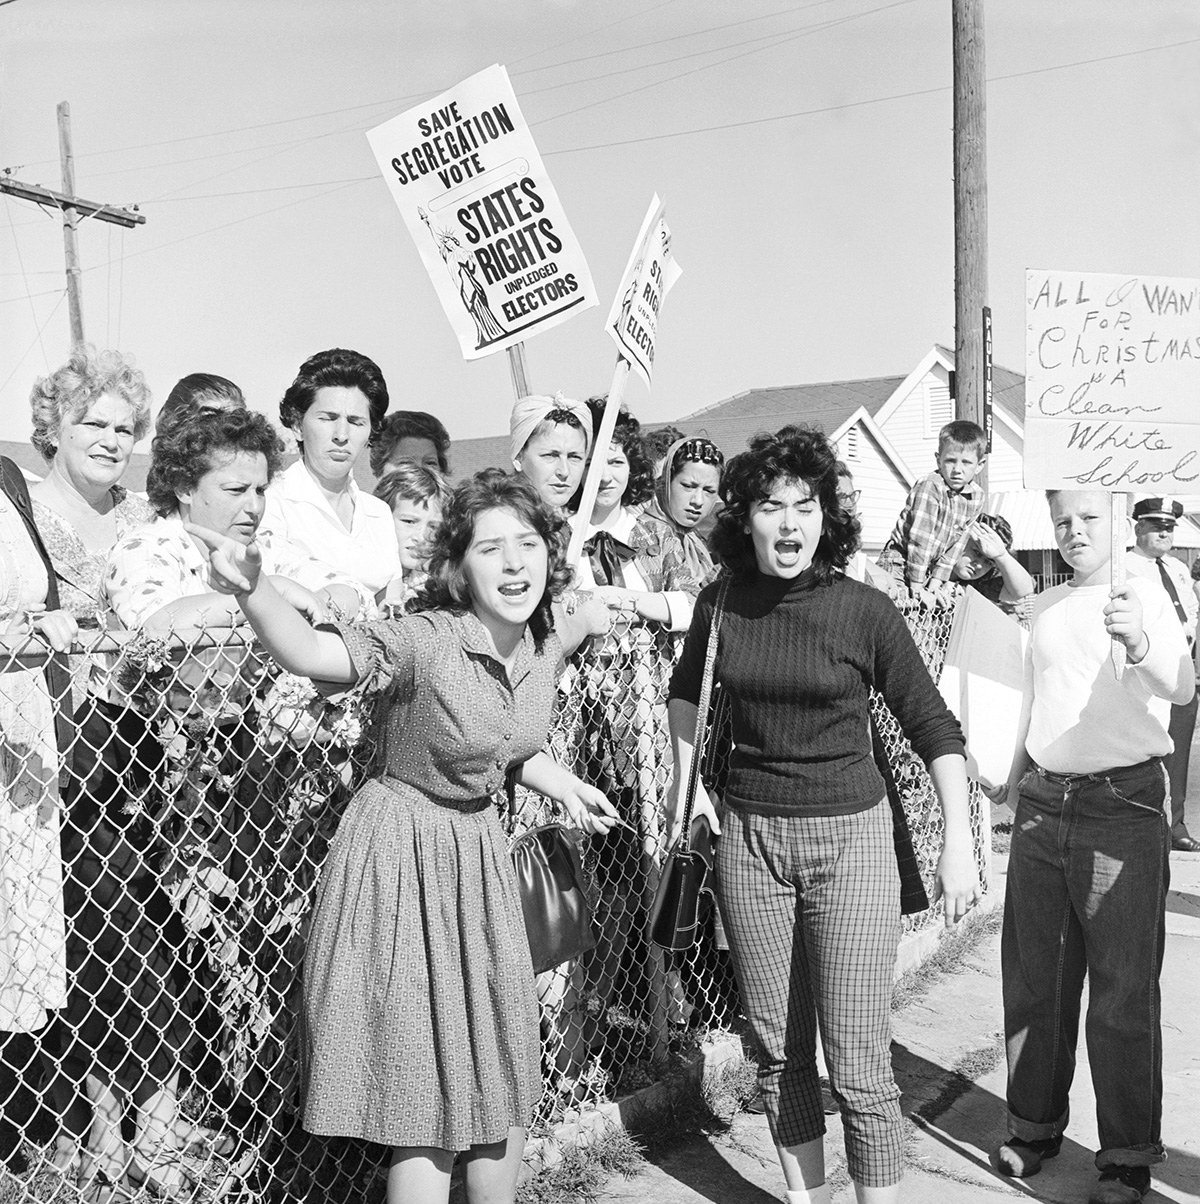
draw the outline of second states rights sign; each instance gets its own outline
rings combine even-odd
[[[479,358],[511,346],[564,321],[598,302],[589,270],[519,108],[505,69],[497,64],[368,132],[367,136],[394,199],[415,242],[466,359]]]

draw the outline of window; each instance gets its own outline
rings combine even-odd
[[[948,385],[928,381],[924,387],[924,437],[935,439],[943,426],[954,419],[955,415],[954,403],[951,397]]]

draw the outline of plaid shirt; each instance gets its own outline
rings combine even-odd
[[[959,493],[952,492],[938,472],[934,472],[917,482],[910,492],[900,516],[877,561],[879,565],[912,586],[924,586],[927,582],[948,582],[955,562],[965,547],[968,530],[983,511],[985,496],[981,488],[972,481]]]

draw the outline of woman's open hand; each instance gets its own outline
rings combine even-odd
[[[618,812],[600,790],[580,780],[576,779],[567,789],[560,800],[574,826],[591,834],[602,835],[621,822]]]
[[[255,541],[245,544],[204,527],[189,523],[184,525],[189,534],[200,541],[207,548],[213,589],[218,592],[235,595],[253,592],[258,583],[262,570],[262,553]]]

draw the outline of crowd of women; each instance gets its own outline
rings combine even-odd
[[[278,410],[301,455],[285,470],[277,429],[225,378],[199,373],[179,381],[157,415],[144,498],[120,486],[135,443],[150,431],[150,396],[141,374],[119,354],[81,349],[33,390],[34,441],[47,466],[32,486],[6,461],[0,503],[0,619],[11,640],[30,632],[52,655],[1,674],[0,871],[0,1096],[34,1089],[59,1120],[45,1157],[91,1201],[122,1201],[146,1185],[167,1198],[193,1198],[192,1152],[221,1150],[237,1136],[205,1129],[180,1101],[201,1072],[193,1049],[207,982],[187,954],[193,904],[162,880],[168,842],[152,801],[164,788],[164,741],[117,638],[79,655],[101,630],[173,640],[195,689],[260,673],[259,652],[296,677],[376,700],[373,776],[344,805],[307,919],[303,958],[300,1118],[306,1132],[390,1146],[389,1199],[445,1201],[456,1157],[472,1202],[512,1200],[528,1119],[544,1088],[539,1032],[555,1034],[555,1087],[569,1097],[641,941],[662,851],[678,827],[710,630],[735,741],[722,809],[701,789],[696,812],[717,834],[719,900],[742,1005],[760,1057],[762,1093],[792,1200],[825,1200],[816,1040],[819,1028],[860,1200],[895,1200],[901,1171],[901,1117],[888,1054],[888,1000],[902,913],[892,817],[869,735],[871,691],[881,696],[930,770],[944,813],[945,841],[934,884],[951,920],[965,914],[978,889],[969,831],[962,737],[889,597],[848,575],[860,529],[833,446],[803,426],[759,436],[730,462],[709,438],[681,435],[663,449],[624,411],[607,448],[595,446],[604,398],[523,397],[511,413],[511,463],[450,487],[450,438],[431,414],[394,410],[379,367],[356,351],[324,350],[301,365]],[[600,947],[555,975],[534,976],[498,801],[529,790],[588,836]],[[657,957],[647,985],[654,1014],[679,1017],[690,1007],[678,967]],[[228,834],[233,878],[253,876],[255,828]],[[573,512],[587,464],[602,464],[593,512]],[[556,722],[569,694],[590,699],[586,721]],[[368,454],[377,490],[361,491],[354,470]],[[568,564],[568,536],[579,525],[584,552]],[[636,890],[617,870],[638,866]]]

